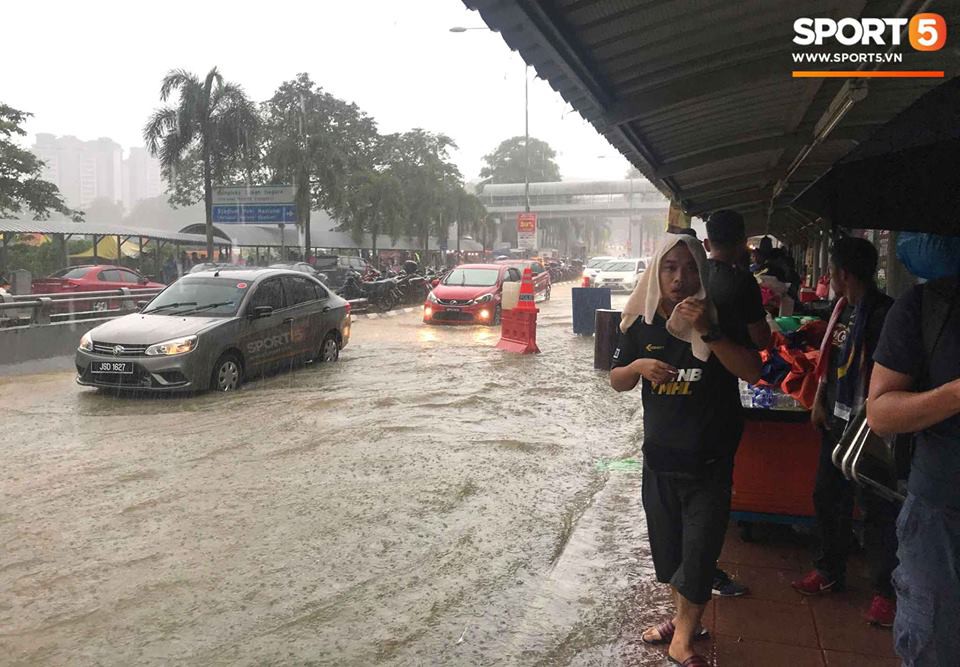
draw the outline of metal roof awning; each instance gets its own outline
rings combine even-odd
[[[285,225],[282,234],[279,225],[245,224],[220,224],[213,227],[215,243],[227,243],[236,247],[295,248],[300,244],[299,233],[296,225]],[[311,222],[311,243],[315,248],[372,249],[372,237],[368,234],[364,234],[358,243],[349,232],[338,231],[332,228],[336,223],[326,213],[313,211]],[[379,235],[377,241],[378,250],[405,250],[416,251],[424,249],[419,239],[403,237],[394,242],[389,236]],[[460,249],[466,252],[479,252],[483,249],[481,244],[468,238],[461,238]],[[205,235],[205,224],[201,222],[185,226],[180,231],[192,235]],[[435,237],[430,237],[428,244],[429,250],[439,250],[439,243]],[[447,243],[448,248],[456,248],[456,242],[452,236]]]
[[[177,241],[182,243],[205,244],[205,236],[194,234],[112,224],[102,224],[92,221],[76,222],[54,221],[12,220],[0,220],[0,233],[25,234],[63,234],[68,235],[137,237],[167,241]]]
[[[952,46],[933,52],[916,52],[907,43],[899,47],[857,46],[852,51],[901,54],[903,62],[885,69],[944,70],[945,78],[906,78],[858,79],[792,77],[791,71],[817,69],[877,69],[878,64],[795,65],[793,52],[825,53],[844,50],[839,44],[803,48],[793,43],[795,19],[802,17],[909,17],[923,10],[941,14],[950,28],[960,23],[960,0],[929,2],[918,0],[808,0],[795,2],[704,0],[464,0],[545,80],[664,193],[692,215],[703,215],[722,207],[742,211],[752,232],[790,232],[812,221],[788,207],[793,199],[847,153],[924,93],[958,74],[960,64]]]

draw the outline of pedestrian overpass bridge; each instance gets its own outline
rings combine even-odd
[[[529,210],[539,214],[543,219],[625,218],[666,220],[669,202],[647,179],[639,178],[614,181],[565,181],[529,183]],[[488,184],[477,186],[477,194],[489,213],[508,219],[526,210],[525,183],[509,183],[505,184]]]

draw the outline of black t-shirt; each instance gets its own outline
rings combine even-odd
[[[711,259],[708,263],[707,277],[708,283],[706,289],[708,296],[717,308],[718,326],[725,336],[744,347],[755,348],[746,326],[765,320],[766,315],[759,286],[754,276],[750,273],[726,263]]]
[[[827,416],[827,424],[834,439],[839,440],[846,426],[846,422],[833,415],[837,393],[838,371],[840,367],[844,365],[843,350],[848,335],[855,322],[855,307],[848,303],[842,312],[834,328],[830,344],[828,368],[826,374],[825,397],[825,405]]]
[[[923,391],[934,389],[960,377],[960,308],[955,306],[948,322],[933,322],[936,327],[944,326],[931,360],[926,358],[921,326],[923,287],[917,286],[899,298],[888,313],[874,357],[875,362],[891,370],[914,378],[914,391]],[[908,485],[909,491],[934,503],[960,509],[960,413],[917,434],[915,440],[916,445]]]
[[[646,379],[641,378],[644,421],[643,449],[646,463],[655,471],[700,473],[710,464],[731,458],[735,453],[743,429],[743,416],[737,380],[712,354],[706,363],[694,357],[690,344],[674,337],[667,332],[664,319],[658,315],[651,326],[638,319],[625,334],[621,333],[618,346],[613,357],[613,368],[626,366],[640,358],[658,359],[675,367],[679,372],[675,380],[661,385],[654,385]]]

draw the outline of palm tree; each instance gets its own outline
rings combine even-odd
[[[179,92],[179,102],[176,107],[164,106],[154,111],[143,131],[144,139],[151,154],[159,159],[168,181],[172,181],[178,170],[197,153],[202,164],[202,186],[205,205],[207,256],[213,257],[212,194],[214,176],[224,179],[230,176],[230,167],[241,164],[249,174],[252,137],[259,124],[256,108],[239,85],[225,82],[215,66],[202,81],[194,74],[183,70],[171,70],[163,79],[160,92],[161,101],[166,102],[174,92]]]

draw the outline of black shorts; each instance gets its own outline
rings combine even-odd
[[[732,482],[732,461],[724,460],[711,465],[702,475],[654,471],[645,465],[643,470],[642,495],[652,555],[658,581],[671,584],[688,600],[695,604],[705,604],[710,598],[716,563],[723,545],[729,518]]]

